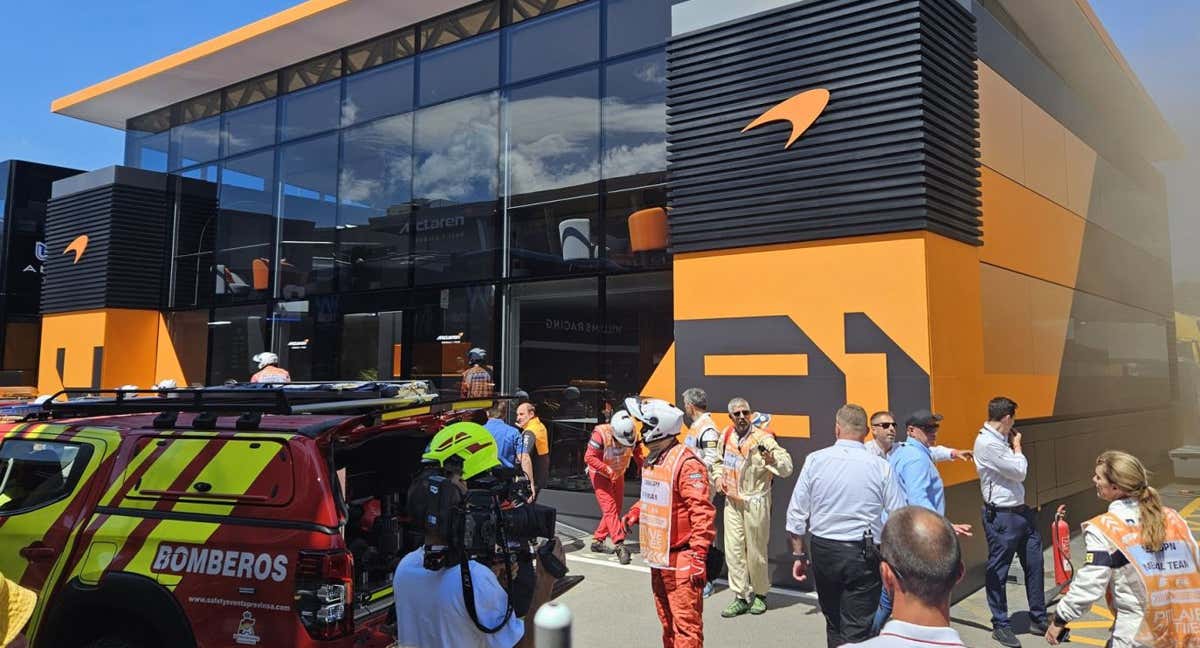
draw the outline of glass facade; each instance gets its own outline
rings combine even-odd
[[[666,41],[669,33],[669,0],[593,0],[581,2],[514,1],[481,3],[129,121],[125,164],[211,182],[217,205],[215,217],[180,218],[176,231],[169,327],[175,337],[205,340],[188,352],[188,382],[246,381],[256,369],[249,358],[262,350],[274,351],[295,380],[430,379],[445,395],[459,395],[468,349],[482,347],[498,390],[530,392],[551,432],[554,483],[558,488],[587,488],[581,461],[586,435],[610,402],[642,388],[671,342],[673,321],[665,221],[629,216],[665,206]]]

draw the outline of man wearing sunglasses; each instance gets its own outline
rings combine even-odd
[[[768,575],[767,553],[770,527],[771,486],[774,477],[786,478],[792,474],[793,466],[790,454],[778,444],[773,435],[752,424],[753,413],[745,398],[734,398],[728,404],[728,411],[734,424],[722,434],[720,453],[722,457],[718,481],[719,487],[726,497],[724,513],[724,537],[730,589],[736,598],[722,611],[722,617],[731,618],[747,613],[759,615],[767,611],[765,596],[770,586]]]
[[[898,444],[887,458],[910,506],[918,506],[945,515],[945,495],[943,481],[935,466],[933,452],[943,416],[923,409],[910,414],[906,422],[907,441]],[[881,597],[880,606],[875,615],[873,631],[878,632],[892,612],[892,601],[888,589],[885,588]],[[953,529],[957,535],[971,536],[971,526],[966,524],[954,524]]]
[[[893,451],[898,447],[896,439],[897,435],[896,415],[889,411],[879,411],[871,416],[871,430],[873,438],[865,443],[866,449],[874,455],[887,460]],[[974,456],[971,450],[961,450],[937,445],[930,448],[934,463],[945,461],[956,460],[970,461]]]

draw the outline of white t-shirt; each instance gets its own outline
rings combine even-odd
[[[472,621],[464,604],[460,569],[457,565],[436,572],[423,568],[424,547],[407,554],[397,566],[393,579],[398,644],[399,648],[441,648],[445,646],[460,648],[511,648],[523,638],[524,623],[514,614],[498,632],[489,635],[479,630]],[[470,572],[474,589],[476,611],[481,623],[489,627],[497,625],[504,617],[509,597],[493,572],[481,564],[471,560]]]

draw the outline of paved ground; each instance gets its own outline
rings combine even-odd
[[[659,646],[661,631],[650,592],[648,571],[636,554],[632,565],[620,566],[614,557],[589,552],[582,540],[590,540],[587,534],[564,528],[564,542],[574,537],[580,540],[568,546],[568,564],[572,573],[586,576],[583,583],[561,597],[561,601],[570,607],[575,619],[573,643],[578,646]],[[774,589],[768,597],[769,612],[761,616],[744,615],[733,619],[721,619],[720,612],[732,598],[719,580],[717,590],[706,602],[704,614],[706,646],[752,646],[758,648],[809,646],[818,648],[824,645],[824,619],[817,606],[815,594]],[[984,593],[981,589],[958,603],[952,610],[952,622],[968,646],[998,646],[990,637],[990,617]],[[1167,505],[1184,513],[1195,532],[1200,532],[1200,485],[1173,484],[1161,490]],[[1073,624],[1072,643],[1103,646],[1111,618],[1102,606],[1094,606],[1090,618]],[[1026,601],[1022,584],[1009,582],[1008,595],[1014,628],[1025,647],[1046,646],[1043,638],[1027,634],[1028,616],[1023,611]],[[1072,552],[1076,566],[1080,565],[1083,552],[1081,538],[1075,533]],[[1054,584],[1051,554],[1046,551],[1047,588]],[[1014,575],[1020,573],[1014,560]]]

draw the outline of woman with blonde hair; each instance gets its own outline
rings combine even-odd
[[[1110,503],[1107,512],[1082,524],[1086,547],[1085,565],[1076,572],[1068,593],[1058,604],[1055,616],[1045,636],[1050,645],[1057,645],[1068,623],[1082,617],[1102,595],[1116,616],[1108,646],[1115,648],[1173,648],[1200,645],[1200,551],[1185,520],[1174,510],[1164,506],[1158,492],[1149,485],[1149,473],[1139,459],[1127,453],[1109,450],[1097,457],[1093,480],[1098,497]]]

